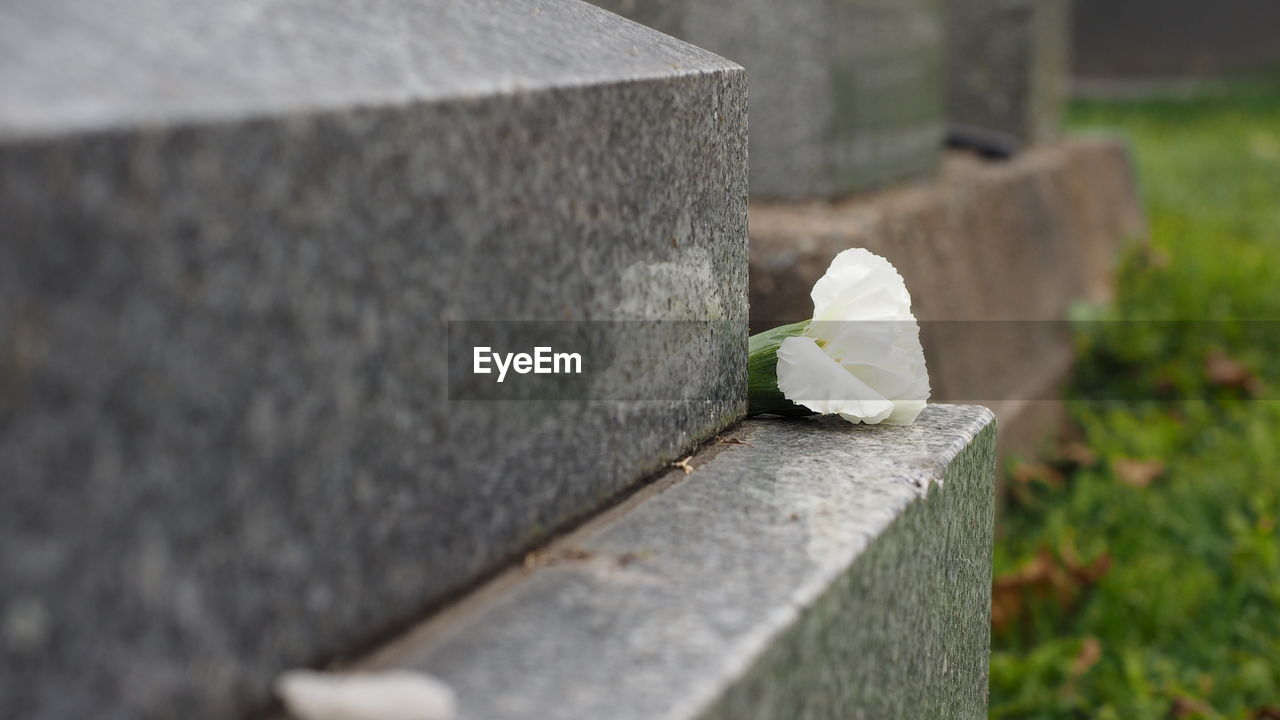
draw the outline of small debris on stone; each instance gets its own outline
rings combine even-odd
[[[751,443],[736,437],[728,437],[726,438],[721,438],[719,441],[720,444],[753,446]]]
[[[639,554],[632,552],[627,552],[617,557],[617,563],[619,567],[626,567],[641,559]]]
[[[275,681],[275,691],[291,715],[298,720],[452,720],[456,715],[456,698],[452,688],[440,680],[424,673],[402,670],[381,672],[325,673],[307,670],[294,670],[283,674]]]
[[[694,467],[689,463],[693,456],[690,456],[673,463],[672,466],[683,470],[685,475],[688,475],[694,473]]]
[[[578,548],[566,548],[560,552],[560,558],[569,561],[585,561],[592,558],[594,554],[589,551]]]
[[[544,547],[527,553],[523,561],[523,568],[526,573],[540,566],[551,564],[553,559]]]

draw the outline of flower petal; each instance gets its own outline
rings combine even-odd
[[[456,700],[453,690],[440,680],[423,673],[395,670],[376,673],[323,673],[305,670],[284,672],[276,681],[276,691],[291,714],[303,720],[450,720],[456,716]]]
[[[802,336],[785,338],[777,352],[777,369],[778,387],[786,398],[815,412],[823,414],[839,414],[848,421],[875,424],[891,416],[894,410],[894,403],[888,400],[826,354],[813,338]]]
[[[833,260],[825,275],[816,282],[811,292],[814,308],[813,320],[820,321],[896,320],[912,317],[910,311],[910,297],[903,279],[889,261],[862,248],[852,248],[841,252]]]
[[[917,324],[912,320],[829,323],[812,323],[808,333],[819,340],[824,352],[890,401],[923,400],[930,396],[929,382]]]

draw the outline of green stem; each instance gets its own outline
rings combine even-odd
[[[786,399],[777,386],[777,350],[786,338],[803,334],[811,321],[807,320],[774,328],[749,337],[749,368],[748,391],[749,402],[748,415],[771,414],[790,416],[803,416],[816,414],[811,411]]]

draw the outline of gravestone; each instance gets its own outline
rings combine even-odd
[[[1049,139],[1056,134],[1066,95],[1068,64],[1070,0],[948,0],[946,117],[949,123],[1005,133],[1025,143]]]
[[[750,99],[751,196],[781,198],[834,197],[929,173],[935,166],[942,139],[942,0],[797,0],[783,4],[766,0],[594,0],[602,6],[740,63],[747,68]]]
[[[459,720],[688,719],[864,718],[985,718],[990,622],[995,424],[985,407],[929,406],[911,427],[855,426],[837,418],[747,421],[732,432],[738,443],[713,446],[692,459],[693,474],[678,473],[662,491],[549,549],[541,562],[517,580],[473,597],[437,625],[426,624],[354,667],[424,671],[445,680],[458,695]]]
[[[546,0],[535,8],[501,0],[298,4],[244,0],[194,4],[174,0],[48,1],[0,8],[0,218],[0,478],[0,716],[16,718],[226,718],[260,709],[276,672],[365,648],[743,415],[746,384],[746,85],[740,66],[576,0]],[[472,320],[640,320],[702,322],[695,359],[648,348],[665,363],[659,385],[683,391],[642,401],[451,401],[445,355],[450,322]]]

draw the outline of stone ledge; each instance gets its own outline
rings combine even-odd
[[[911,428],[855,426],[838,420],[746,421],[729,434],[744,444],[717,444],[693,459],[694,473],[665,478],[658,491],[619,515],[554,544],[524,575],[449,611],[357,666],[361,669],[414,668],[440,676],[459,693],[461,718],[619,718],[772,718],[793,716],[843,718],[986,717],[995,426],[990,411],[976,406],[930,406]]]

